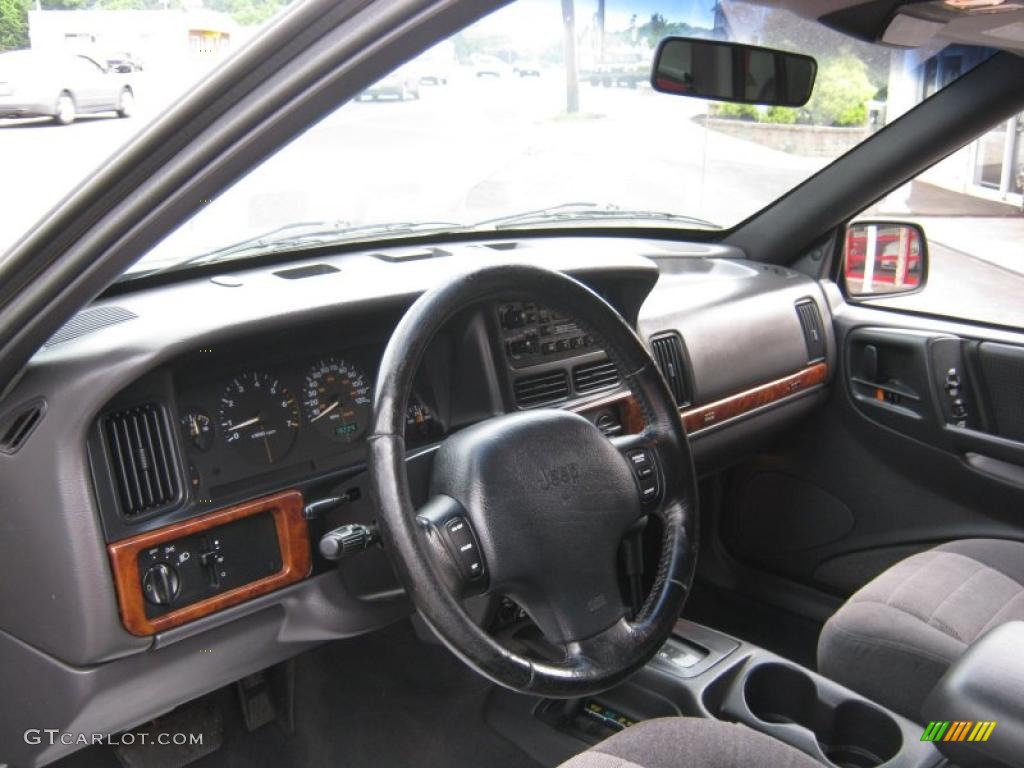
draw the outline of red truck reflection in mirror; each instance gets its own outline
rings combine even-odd
[[[927,263],[926,241],[923,230],[917,224],[883,221],[875,222],[859,221],[848,226],[845,238],[843,263],[846,288],[848,295],[862,297],[914,292],[925,284]]]

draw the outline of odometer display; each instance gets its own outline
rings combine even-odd
[[[275,378],[264,373],[250,372],[238,376],[231,380],[222,393],[218,415],[218,422],[226,444],[250,462],[269,465],[279,462],[291,449],[300,425],[299,408],[295,399]]]
[[[307,373],[302,394],[302,404],[306,421],[332,440],[346,443],[355,441],[365,433],[371,417],[370,383],[367,377],[353,365],[342,359],[331,357],[318,361]]]

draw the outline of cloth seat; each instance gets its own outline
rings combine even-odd
[[[753,768],[820,768],[818,761],[789,745],[742,725],[696,718],[675,717],[643,721],[617,734],[562,764],[561,768]]]
[[[1024,620],[1024,543],[1006,540],[969,539],[949,543],[910,557],[889,568],[853,595],[825,624],[818,643],[818,670],[824,675],[917,722],[923,701],[954,660],[978,637],[999,624],[1013,620]]]

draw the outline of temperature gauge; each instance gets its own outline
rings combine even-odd
[[[406,415],[405,437],[408,445],[421,445],[441,439],[444,435],[444,431],[432,410],[414,395],[408,405]]]

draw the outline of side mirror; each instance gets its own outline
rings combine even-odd
[[[927,241],[923,230],[918,224],[886,221],[857,221],[847,226],[843,255],[843,275],[848,296],[867,297],[909,293],[921,289],[926,283],[928,260]]]
[[[771,49],[728,42],[676,37],[662,39],[655,54],[651,83],[655,91],[718,101],[793,107],[803,106],[810,98],[817,71],[816,61],[808,56]]]

